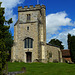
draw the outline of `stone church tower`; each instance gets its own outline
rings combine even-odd
[[[52,51],[49,50],[52,50],[53,47],[48,47],[48,45],[46,43],[46,18],[45,11],[45,7],[43,4],[42,6],[38,5],[37,4],[34,8],[32,5],[28,8],[26,5],[24,8],[20,7],[18,7],[18,20],[14,26],[14,44],[11,51],[11,58],[13,61],[17,61],[30,62],[34,62],[38,61],[43,62],[47,62],[48,58],[48,53]],[[57,52],[56,53],[58,61],[60,59]],[[60,49],[55,47],[54,49],[58,49],[55,51],[60,51]],[[52,60],[54,57],[54,55],[53,58],[52,57],[51,62]],[[56,57],[55,55],[55,59]]]

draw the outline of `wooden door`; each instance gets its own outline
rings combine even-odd
[[[27,52],[26,54],[26,58],[27,62],[32,62],[32,53],[31,52]]]

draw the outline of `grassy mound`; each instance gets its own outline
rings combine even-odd
[[[8,71],[10,72],[17,71],[21,71],[22,66],[23,67],[26,67],[26,74],[18,74],[21,75],[75,75],[75,64],[59,63],[27,63],[19,62],[21,63],[17,62],[12,63],[8,62]]]

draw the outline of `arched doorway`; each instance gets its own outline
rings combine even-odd
[[[32,62],[32,52],[26,52],[26,62]]]

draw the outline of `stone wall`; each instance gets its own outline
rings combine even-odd
[[[46,45],[46,51],[47,49],[46,54],[46,58],[48,62],[52,62],[56,60],[59,62],[62,62],[62,54],[60,48],[48,45]],[[52,58],[50,55],[48,54],[52,54]]]
[[[20,7],[18,9],[18,20],[14,27],[14,44],[12,48],[11,55],[12,53],[11,58],[12,59],[17,61],[22,60],[24,62],[26,62],[26,52],[32,52],[32,62],[36,59],[42,58],[41,57],[41,53],[38,52],[41,52],[41,46],[40,41],[41,43],[41,37],[43,40],[44,35],[45,34],[41,34],[41,32],[45,33],[43,32],[44,28],[42,22],[46,23],[45,22],[45,21],[42,20],[42,16],[46,17],[44,16],[45,14],[44,15],[45,10],[42,14],[41,9],[43,9],[42,12],[45,8],[45,6],[36,5],[35,7],[31,6],[28,8],[26,5],[24,8]],[[28,37],[33,39],[33,48],[24,48],[25,43],[24,39]],[[31,14],[31,20],[29,21],[27,21],[27,14]],[[42,28],[43,26],[42,30],[40,30],[42,25]],[[27,30],[27,27],[29,27],[29,30]],[[40,23],[41,21],[41,25]],[[40,36],[42,35],[42,37]],[[46,34],[46,31],[45,32]]]

